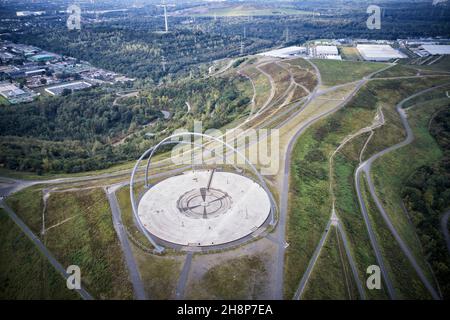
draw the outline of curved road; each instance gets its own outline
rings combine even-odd
[[[388,215],[385,211],[375,191],[370,172],[372,163],[377,159],[390,152],[400,148],[409,144],[415,139],[411,128],[408,123],[406,113],[402,108],[405,103],[423,94],[448,85],[448,83],[420,91],[402,100],[396,107],[396,111],[398,112],[407,135],[405,139],[399,143],[383,150],[372,156],[358,167],[355,174],[355,182],[357,194],[369,234],[372,245],[376,253],[378,263],[382,272],[391,297],[395,296],[393,287],[389,280],[379,249],[376,243],[376,239],[369,221],[363,197],[362,197],[359,183],[362,171],[364,172],[369,188],[370,193],[387,226],[399,245],[401,249],[410,262],[421,280],[434,299],[440,299],[439,295],[427,278],[407,245],[400,236],[391,221]]]
[[[275,288],[275,298],[279,299],[283,299],[284,259],[286,246],[280,244],[285,242],[287,212],[288,210],[289,182],[291,159],[291,155],[296,142],[299,136],[310,126],[322,118],[337,111],[348,103],[353,98],[363,85],[364,85],[375,75],[393,66],[394,65],[390,65],[372,73],[360,80],[356,81],[357,85],[347,97],[347,98],[334,108],[317,115],[309,120],[301,126],[294,136],[290,139],[285,154],[284,171],[282,181],[282,189],[280,193],[280,213],[278,231],[278,238],[279,246],[278,250],[276,271],[275,278],[276,283]],[[317,66],[309,60],[305,60],[312,65],[316,72],[318,82],[315,88],[306,101],[305,106],[312,102],[317,96],[323,93],[319,92],[319,88],[322,84],[321,74]],[[325,90],[333,90],[333,86],[332,88],[328,88]]]

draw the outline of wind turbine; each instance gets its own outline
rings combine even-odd
[[[156,6],[161,7],[163,7],[164,11],[165,25],[165,31],[166,33],[169,32],[168,27],[168,22],[167,11],[167,7],[172,7],[176,6],[172,4],[168,4],[164,1],[166,0],[162,0],[162,4]]]

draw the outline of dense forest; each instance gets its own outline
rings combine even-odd
[[[146,149],[177,128],[192,129],[194,119],[203,121],[203,128],[218,128],[245,114],[250,100],[240,89],[246,83],[244,77],[228,78],[195,79],[188,81],[178,81],[167,85],[141,91],[138,97],[122,98],[98,88],[58,97],[43,97],[32,103],[0,107],[0,166],[13,170],[30,171],[41,173],[50,172],[55,173],[62,172],[71,173],[106,168],[120,161],[135,159]],[[168,111],[171,115],[170,119],[164,119],[162,111]],[[188,113],[187,103],[192,107]]]
[[[139,21],[131,21],[125,25],[110,23],[90,25],[79,32],[71,32],[57,24],[45,29],[34,29],[23,34],[14,36],[14,41],[35,45],[51,51],[60,53],[90,62],[97,66],[136,78],[149,78],[155,81],[168,74],[176,74],[182,71],[186,71],[188,66],[238,55],[240,51],[240,36],[210,34],[200,31],[185,29],[177,29],[167,34],[156,33],[144,18]],[[243,43],[248,50],[253,52],[268,45],[267,41],[247,38]]]
[[[412,221],[417,228],[419,236],[425,252],[438,280],[442,293],[446,299],[450,299],[450,258],[442,232],[440,228],[440,218],[445,211],[450,209],[450,109],[445,109],[436,115],[431,124],[430,132],[434,137],[443,151],[443,157],[441,161],[431,166],[425,166],[416,171],[408,180],[403,191],[404,202],[411,217]]]

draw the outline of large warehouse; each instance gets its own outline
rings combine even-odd
[[[365,60],[372,61],[388,61],[394,59],[405,58],[408,57],[399,51],[393,48],[389,45],[369,44],[357,44],[357,48],[361,55]]]
[[[432,55],[446,55],[450,54],[450,45],[422,45],[422,48]]]
[[[326,45],[319,45],[314,48],[313,49],[313,55],[315,58],[326,59],[330,59],[341,60],[338,50],[336,46]]]
[[[292,46],[283,48],[267,51],[259,54],[259,55],[273,57],[282,58],[286,58],[304,55],[306,55],[306,47]]]
[[[93,86],[89,83],[84,81],[76,81],[78,82],[74,82],[66,84],[59,85],[51,87],[45,89],[45,91],[52,95],[60,95],[63,93],[64,89],[67,89],[71,91],[76,91],[81,90],[92,87]]]

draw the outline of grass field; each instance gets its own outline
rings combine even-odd
[[[416,76],[418,72],[418,70],[406,65],[399,64],[381,72],[374,76],[374,78],[394,77],[403,76]]]
[[[422,257],[424,253],[422,252],[421,247],[414,230],[403,209],[402,205],[401,192],[404,184],[408,177],[420,167],[426,165],[431,165],[440,160],[442,156],[442,152],[434,139],[428,132],[428,122],[434,112],[448,106],[449,102],[445,95],[444,91],[440,90],[442,98],[438,99],[430,100],[421,103],[412,108],[408,113],[408,118],[415,136],[415,140],[409,145],[405,147],[388,154],[377,160],[374,164],[372,172],[377,193],[382,202],[394,225],[402,237],[407,243],[414,253],[416,257]],[[419,259],[424,271],[428,271],[428,266],[424,263],[423,259]],[[430,273],[431,272],[427,272],[429,280],[434,280]]]
[[[33,299],[80,299],[80,296],[75,292],[67,289],[65,280],[41,254],[35,246],[6,214],[1,208],[0,210],[0,299],[5,300],[11,300],[22,299],[26,300]]]
[[[135,224],[132,212],[129,191],[129,186],[119,189],[116,194],[121,211],[122,220],[132,247],[133,254],[136,260],[147,295],[152,299],[173,299],[178,278],[180,272],[182,267],[182,257],[168,254],[161,256],[152,254],[153,247],[146,237],[138,229]],[[134,192],[138,193],[143,191],[143,184],[138,184]],[[151,183],[156,183],[156,180],[151,180]]]
[[[42,212],[43,208],[42,191],[42,187],[34,186],[25,189],[7,198],[6,202],[25,223],[36,235],[39,235],[42,229]]]
[[[364,285],[366,278],[365,270],[371,265],[377,264],[376,259],[371,246],[369,237],[367,233],[365,224],[362,218],[354,186],[354,180],[353,175],[358,163],[358,154],[368,136],[367,134],[355,139],[351,143],[347,144],[335,158],[334,165],[334,173],[336,204],[336,211],[345,230],[349,242],[351,246],[352,255],[355,261],[359,277]],[[366,289],[366,294],[369,299],[388,299],[387,293],[383,290],[370,290]]]
[[[422,65],[414,65],[414,67],[424,70],[439,71],[441,72],[442,71],[450,72],[450,56],[446,55],[448,56],[445,56],[436,62],[431,65],[426,65],[428,64]],[[431,62],[433,59],[429,61]]]
[[[395,289],[396,293],[398,299],[431,299],[430,295],[418,277],[415,271],[407,259],[402,252],[395,239],[386,226],[373,200],[369,195],[368,186],[365,180],[361,184],[363,194],[371,223],[379,245],[388,273]]]
[[[146,253],[133,244],[131,244],[134,257],[137,263],[147,296],[151,299],[164,300],[175,298],[175,291],[182,265],[181,257],[167,256],[158,256]]]
[[[358,92],[354,99],[349,103],[349,107],[369,108],[372,109],[377,107],[381,107],[387,124],[376,130],[374,135],[367,147],[365,158],[399,142],[404,139],[404,130],[399,117],[395,109],[396,104],[405,98],[415,93],[433,86],[450,81],[450,77],[448,78],[439,77],[433,78],[428,78],[403,79],[399,80],[376,80],[372,81]]]
[[[336,227],[332,226],[315,266],[306,286],[302,299],[309,300],[356,300],[359,298],[358,293],[342,243]],[[337,277],[330,277],[329,274],[333,274]]]
[[[122,219],[123,224],[130,239],[134,244],[142,249],[150,251],[154,248],[153,247],[144,234],[142,234],[136,226],[134,220],[132,212],[130,197],[130,190],[128,186],[126,186],[116,191],[116,195],[119,205],[121,211]],[[135,193],[143,192],[143,184],[138,184],[140,185],[136,186]]]
[[[193,283],[186,294],[188,299],[222,299],[226,300],[235,299],[256,299],[260,293],[264,285],[263,280],[266,276],[266,270],[264,264],[264,258],[259,255],[247,255],[240,257],[228,260],[209,269],[198,282]]]
[[[89,190],[55,193],[50,196],[45,214],[45,223],[46,231],[43,237],[44,243],[62,264],[66,266],[74,264],[80,266],[83,283],[91,294],[98,299],[129,299],[133,297],[132,288],[128,278],[128,272],[123,259],[122,252],[117,236],[113,227],[110,207],[103,190],[99,188]]]
[[[371,123],[377,108],[382,106],[387,123],[379,131],[383,131],[384,135],[375,134],[365,153],[365,157],[398,142],[405,136],[394,107],[402,98],[441,82],[446,79],[408,79],[401,81],[374,81],[365,86],[344,109],[315,124],[305,132],[297,142],[292,155],[292,160],[287,231],[287,241],[290,245],[286,252],[285,279],[285,297],[291,298],[320,238],[321,234],[330,215],[331,207],[328,186],[328,157],[344,137]],[[368,237],[365,225],[359,210],[359,205],[355,196],[353,177],[353,173],[359,161],[359,153],[367,135],[349,142],[336,157],[334,169],[336,199],[336,210],[347,232],[354,258],[358,268],[358,272],[364,283],[365,272],[368,265],[375,264],[375,258]],[[395,276],[402,278],[416,278],[415,272],[406,264],[404,269],[394,268]],[[385,291],[366,291],[370,299],[387,299]],[[393,265],[397,264],[396,258],[404,259],[396,248],[390,248],[385,251],[391,256]],[[406,296],[414,296],[408,290],[406,282],[399,283]]]
[[[374,110],[361,109],[344,109],[323,120],[319,121],[304,133],[295,145],[292,156],[289,202],[289,212],[287,228],[287,242],[290,244],[286,252],[285,279],[285,297],[292,297],[303,273],[304,272],[329,218],[331,214],[331,199],[329,193],[329,166],[328,159],[331,154],[346,136],[357,131],[371,122],[374,115]]]
[[[286,61],[288,63],[292,65],[295,65],[312,72],[314,72],[314,68],[313,67],[309,62],[302,58],[297,58],[293,59],[290,59]]]
[[[357,61],[362,61],[363,59],[359,53],[359,52],[356,47],[340,47],[339,50],[341,55],[344,60]]]
[[[274,100],[278,99],[285,92],[289,85],[290,81],[290,77],[288,72],[284,69],[278,65],[274,63],[270,63],[264,65],[259,68],[263,70],[263,71],[267,73],[273,78],[275,85],[275,91]]]
[[[244,72],[251,78],[255,86],[256,95],[255,96],[255,111],[262,107],[269,97],[270,93],[270,83],[267,77],[260,72],[252,66],[245,68]]]
[[[368,75],[373,72],[388,66],[384,63],[368,62],[340,61],[336,60],[313,59],[312,62],[319,68],[322,78],[323,85],[330,86],[341,84],[358,80]]]

